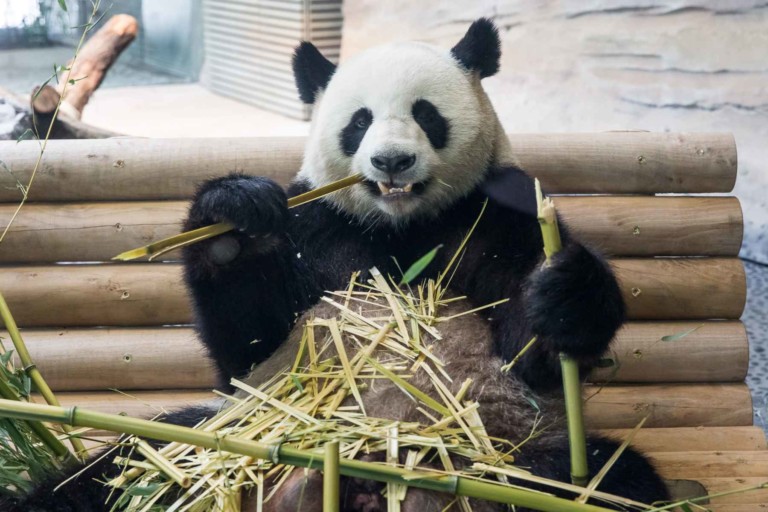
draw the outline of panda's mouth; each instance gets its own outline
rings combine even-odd
[[[386,200],[394,200],[413,196],[421,194],[426,189],[427,182],[407,183],[383,182],[367,180],[364,183],[372,193]]]

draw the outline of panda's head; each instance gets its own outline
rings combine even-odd
[[[303,102],[316,104],[300,177],[317,187],[356,173],[363,173],[365,182],[331,195],[327,199],[341,210],[367,222],[402,224],[415,217],[434,215],[474,189],[483,178],[487,169],[508,152],[508,143],[495,113],[480,83],[481,79],[496,73],[499,67],[500,43],[497,29],[490,20],[480,19],[473,23],[465,35],[450,51],[422,43],[412,42],[388,44],[365,51],[337,68],[310,43],[303,43],[296,50],[293,63],[297,85]]]

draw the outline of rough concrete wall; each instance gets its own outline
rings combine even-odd
[[[345,22],[342,52],[344,57],[370,46],[391,40],[418,39],[449,47],[458,41],[470,22],[480,16],[493,16],[502,30],[503,50],[501,73],[484,82],[508,132],[599,131],[631,129],[658,131],[729,131],[735,134],[739,151],[739,178],[734,192],[741,198],[747,223],[743,256],[768,262],[768,207],[768,2],[755,0],[667,1],[620,0],[512,1],[364,0],[345,0]]]

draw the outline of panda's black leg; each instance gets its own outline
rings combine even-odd
[[[598,485],[596,490],[648,504],[669,499],[668,490],[659,475],[648,460],[635,450],[628,448],[621,455]],[[570,458],[568,440],[565,434],[552,436],[546,435],[525,444],[516,461],[517,465],[530,468],[536,475],[555,480],[570,483]],[[587,437],[587,452],[589,475],[590,480],[596,475],[620,445],[615,441],[599,437]],[[574,499],[574,494],[542,486],[538,488],[567,499]],[[589,502],[612,510],[615,508],[605,501],[593,499]]]
[[[95,458],[84,465],[71,466],[39,483],[32,492],[23,499],[12,503],[0,503],[2,512],[108,512],[119,493],[114,493],[110,500],[110,488],[101,483],[120,474],[120,468],[113,463],[114,453],[101,458],[98,453]],[[201,406],[187,408],[171,414],[160,421],[185,426],[192,426],[216,413],[215,409],[209,407]]]

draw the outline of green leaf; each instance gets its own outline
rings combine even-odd
[[[13,350],[9,350],[0,356],[0,364],[4,366],[7,365],[13,355]]]
[[[132,496],[150,496],[156,492],[163,484],[157,483],[142,486],[134,486],[130,487],[125,490],[126,493]]]
[[[31,128],[27,128],[17,139],[17,143],[26,140],[34,138],[34,133]]]
[[[290,375],[291,378],[293,383],[298,390],[302,392],[304,391],[304,388],[300,381],[296,375]]]
[[[687,331],[682,332],[671,335],[662,336],[661,341],[668,342],[673,342],[682,339],[696,331],[704,325],[701,324]]]
[[[421,274],[428,265],[432,262],[436,255],[438,250],[442,247],[442,244],[434,248],[411,265],[403,275],[403,276],[399,285],[408,284]]]
[[[58,3],[62,10],[64,10],[66,13],[68,10],[66,0],[58,0]]]

